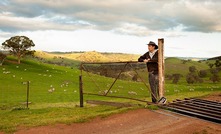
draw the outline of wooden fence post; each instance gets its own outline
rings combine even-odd
[[[28,110],[29,107],[29,92],[30,88],[29,90],[30,82],[31,81],[27,81],[26,85],[27,83],[27,95],[26,106]]]
[[[84,107],[83,96],[83,86],[82,75],[80,75],[79,78],[79,87],[80,101],[80,107]]]
[[[158,51],[158,62],[159,78],[159,96],[160,98],[164,96],[164,92],[165,86],[164,88],[165,83],[165,79],[164,72],[165,68],[164,63],[164,39],[162,38],[163,39],[158,39],[158,48],[159,46]]]

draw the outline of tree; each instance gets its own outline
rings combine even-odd
[[[169,79],[167,80],[172,80],[173,79],[173,75],[167,74],[166,73],[165,78]]]
[[[213,74],[210,78],[210,79],[213,83],[218,82],[220,82],[220,78],[219,75],[215,74]]]
[[[28,55],[33,55],[35,51],[31,51],[31,47],[34,47],[35,45],[32,40],[31,41],[28,37],[24,36],[14,36],[2,43],[3,48],[10,51],[10,53],[16,56],[19,64],[20,64],[20,61],[23,56]]]
[[[173,84],[177,84],[182,76],[181,74],[175,74],[171,75],[173,76],[173,81],[172,82]]]
[[[194,75],[196,74],[191,73],[187,74],[186,79],[186,80],[188,84],[193,84],[197,82],[196,77],[198,76]]]
[[[197,71],[195,70],[197,70],[195,66],[190,66],[189,69],[190,73],[193,73]]]
[[[0,53],[0,65],[1,67],[3,63],[7,56],[1,52]]]
[[[209,63],[208,66],[212,69],[214,65],[215,64]]]
[[[189,60],[181,60],[182,64],[186,64],[188,61]]]
[[[199,73],[198,75],[197,70],[195,66],[190,66],[189,68],[189,72],[186,77],[186,80],[188,84],[191,84],[199,82],[199,83],[203,83],[203,79],[199,78]]]
[[[207,76],[207,71],[205,70],[200,70],[199,73],[199,77],[203,78]]]
[[[210,70],[212,75],[210,78],[210,79],[213,83],[221,81],[220,80],[220,78],[218,74],[219,73],[219,69],[212,69]]]
[[[214,64],[217,68],[220,67],[221,67],[221,60],[219,59],[218,58]]]

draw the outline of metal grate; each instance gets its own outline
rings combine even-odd
[[[196,99],[192,98],[190,99],[186,98],[185,100],[177,100],[162,106],[161,107],[172,111],[187,115],[199,118],[210,121],[218,123],[221,123],[221,102],[217,102],[200,99]]]

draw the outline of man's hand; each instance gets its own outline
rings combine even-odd
[[[146,59],[142,62],[149,62],[150,60],[151,59]]]

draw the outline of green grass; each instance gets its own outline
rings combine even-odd
[[[59,123],[65,124],[78,123],[82,123],[99,116],[103,118],[109,115],[116,113],[124,112],[129,109],[127,108],[118,108],[107,106],[98,106],[94,107],[86,106],[85,108],[73,107],[64,107],[44,108],[39,109],[19,110],[5,110],[0,112],[1,121],[0,122],[0,130],[9,133],[16,131],[18,126],[22,127],[26,127],[26,128],[38,126],[48,125],[61,124]]]
[[[92,106],[85,103],[85,108],[79,108],[79,77],[80,71],[75,67],[67,67],[43,63],[30,59],[28,60],[23,60],[20,65],[6,61],[3,66],[0,66],[0,122],[0,131],[11,133],[17,130],[18,127],[29,127],[61,123],[67,124],[85,122],[97,116],[104,117],[116,113],[126,111],[132,108],[118,108],[106,106]],[[210,82],[200,84],[188,85],[185,81],[184,77],[177,85],[171,84],[171,81],[166,81],[166,85],[165,94],[169,101],[180,98],[204,96],[213,93],[221,93],[221,84],[219,83],[214,84]],[[110,93],[110,95],[138,98],[150,101],[150,93],[143,83],[130,81],[119,80],[116,83]],[[84,91],[92,93],[100,93],[109,88],[114,79],[92,74],[90,78],[84,71],[83,81],[84,79]],[[166,71],[169,73],[179,72],[185,75],[189,66],[194,65],[199,69],[208,69],[208,67],[205,63],[189,62],[184,65],[177,59],[172,58],[167,60],[166,61]],[[84,100],[104,100],[121,102],[138,103],[130,100],[84,95]],[[29,110],[25,109],[26,93],[26,86],[21,83],[26,81],[30,81],[30,101]],[[147,72],[140,72],[143,78],[147,79]],[[128,92],[136,92],[138,95],[128,94]],[[100,87],[100,89],[94,84],[94,79]],[[49,90],[55,88],[54,92],[50,93]],[[14,60],[14,57],[9,57],[9,60]],[[156,107],[151,107],[150,105],[149,109],[156,109]],[[143,108],[145,103],[140,103]],[[2,72],[11,72],[6,74]]]
[[[206,63],[206,61],[200,62],[202,63],[195,61],[188,61],[187,63],[183,64],[181,60],[177,58],[167,58],[165,61],[165,66],[166,74],[173,74],[177,73],[181,74],[185,76],[189,71],[189,67],[191,66],[195,66],[197,70],[205,70],[209,68],[209,67]]]

